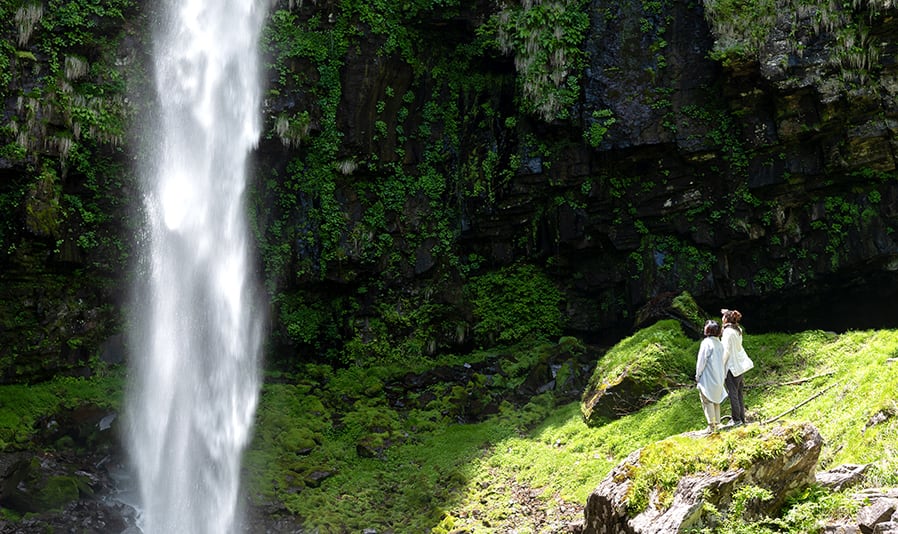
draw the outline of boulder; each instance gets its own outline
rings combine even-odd
[[[680,293],[670,292],[661,293],[650,300],[637,311],[635,322],[636,328],[642,328],[663,319],[674,319],[680,322],[685,333],[695,339],[702,339],[705,321],[712,316],[700,307],[690,293],[685,291]]]
[[[888,528],[892,528],[884,524],[889,523],[898,508],[898,499],[890,498],[884,498],[877,500],[861,509],[858,513],[858,524],[860,531],[864,534],[871,534],[875,532],[885,532],[879,527]]]
[[[887,521],[880,523],[876,524],[873,529],[873,534],[898,534],[898,522],[894,521]]]
[[[826,471],[820,472],[816,474],[816,482],[821,485],[833,491],[838,491],[858,484],[864,480],[866,471],[870,464],[863,464],[859,465],[851,464],[845,464]]]
[[[744,512],[755,517],[777,513],[791,492],[813,482],[813,475],[823,441],[817,429],[809,424],[796,424],[766,430],[759,428],[731,431],[729,436],[714,436],[710,438],[683,436],[667,439],[634,452],[608,474],[586,501],[584,534],[667,534],[712,524],[717,520],[708,510],[712,507],[721,513],[728,513],[738,488],[752,486],[769,491],[773,497],[766,500],[750,499]],[[671,474],[679,476],[679,481],[673,489],[664,483]],[[668,469],[665,476],[656,474],[671,464],[682,466],[682,470]]]
[[[673,319],[667,319],[658,322],[621,341],[609,350],[598,362],[581,399],[581,411],[585,422],[590,426],[596,426],[630,413],[637,411],[658,399],[671,387],[689,380],[689,375],[694,372],[693,342],[685,336],[679,323]]]

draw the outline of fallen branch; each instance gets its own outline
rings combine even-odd
[[[766,420],[760,423],[761,425],[765,425],[773,422],[791,413],[812,401],[826,392],[835,386],[839,384],[839,382],[836,382],[825,388],[797,405],[774,417]]]
[[[835,371],[830,371],[822,373],[810,377],[784,382],[776,383],[778,382],[770,382],[759,384],[745,385],[745,388],[752,388],[774,386],[784,386],[797,385],[805,383],[821,377],[828,376],[835,374]]]

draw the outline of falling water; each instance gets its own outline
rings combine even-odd
[[[262,329],[248,257],[248,233],[244,220],[243,196],[247,156],[258,141],[260,92],[256,52],[259,31],[264,17],[263,0],[167,0],[162,7],[164,15],[155,36],[155,74],[158,111],[149,148],[151,162],[145,175],[144,199],[147,216],[144,280],[136,292],[133,343],[135,350],[132,391],[127,405],[130,425],[128,444],[139,488],[142,530],[147,533],[227,534],[239,530],[239,477],[242,452],[249,438],[258,395],[258,359]]]

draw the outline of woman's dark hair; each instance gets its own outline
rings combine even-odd
[[[705,325],[703,330],[704,336],[715,336],[715,337],[720,335],[720,325],[716,321],[712,320],[708,320]]]

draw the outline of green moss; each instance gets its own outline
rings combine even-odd
[[[835,493],[816,485],[810,485],[791,497],[787,503],[782,523],[790,528],[790,532],[817,532],[824,519],[849,520],[853,518],[862,505],[857,499],[853,499],[848,493]]]
[[[588,396],[596,392],[618,384],[624,377],[628,377],[647,392],[657,390],[681,381],[688,375],[694,364],[694,343],[685,336],[679,323],[675,320],[663,320],[620,341],[601,358],[591,376],[584,395]]]
[[[562,294],[544,273],[532,266],[520,266],[500,270],[473,278],[467,287],[476,320],[474,330],[481,342],[488,346],[496,342],[510,344],[529,338],[546,339],[559,335],[563,324],[561,310]]]
[[[855,3],[824,3],[811,0],[789,0],[781,3],[771,0],[704,0],[705,13],[717,40],[710,56],[726,64],[732,61],[740,62],[759,59],[759,54],[778,21],[784,19],[787,12],[796,21],[803,21],[806,31],[812,35],[827,35],[835,37],[835,44],[829,47],[829,63],[839,69],[838,81],[844,83],[869,83],[871,72],[878,70],[881,51],[879,44],[870,36],[869,19],[880,15],[883,7],[879,2]],[[797,31],[786,40],[791,53],[800,56],[804,53],[806,39],[796,39]]]
[[[88,379],[65,377],[56,378],[52,381],[33,385],[0,385],[0,450],[22,447],[30,440],[36,431],[35,423],[42,418],[50,416],[62,409],[70,409],[86,404],[117,409],[121,406],[123,391],[123,377],[117,374]]]
[[[591,147],[598,148],[601,144],[610,127],[618,121],[613,115],[612,111],[608,109],[593,111],[589,123],[588,129],[584,129],[584,138]]]
[[[323,399],[314,394],[315,389],[281,384],[266,384],[260,403],[258,434],[245,457],[255,502],[279,501],[305,522],[307,527],[324,531],[359,530],[366,528],[423,533],[439,522],[443,503],[468,479],[470,460],[490,437],[512,431],[502,424],[456,425],[444,420],[431,431],[415,424],[417,419],[402,417],[376,396],[361,399],[350,405],[339,400],[344,396],[340,388],[347,387],[348,380],[329,381],[322,391]],[[322,430],[310,452],[284,448],[284,444],[297,445],[296,438],[313,436],[308,432],[316,427]],[[308,475],[312,470],[330,474],[319,484],[308,484]],[[320,404],[326,399],[340,409],[338,424],[331,423],[336,414]]]
[[[493,34],[499,48],[504,52],[514,54],[516,67],[518,71],[525,109],[535,113],[545,120],[568,117],[570,107],[579,95],[579,79],[585,56],[580,48],[589,26],[587,3],[580,0],[566,0],[561,2],[543,3],[508,4],[486,25],[479,30],[483,33]]]
[[[672,308],[678,312],[691,326],[694,332],[702,332],[704,327],[705,322],[709,319],[705,311],[701,309],[692,296],[688,292],[684,292],[676,296],[672,301]]]
[[[60,198],[62,186],[55,172],[51,169],[44,169],[30,189],[26,202],[26,225],[31,232],[41,236],[56,236],[61,217]]]
[[[45,485],[40,490],[40,499],[42,507],[47,510],[57,509],[69,503],[78,499],[80,484],[76,477],[64,476],[57,476],[49,479]]]

